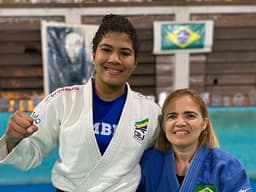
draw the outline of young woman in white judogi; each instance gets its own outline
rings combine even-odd
[[[122,16],[114,15],[106,15],[93,40],[93,60],[96,72],[95,77],[91,78],[86,84],[60,88],[50,94],[36,107],[31,116],[18,112],[14,113],[10,118],[6,131],[0,141],[0,162],[13,165],[22,169],[29,169],[40,164],[43,157],[57,146],[59,147],[59,157],[53,168],[52,175],[52,181],[57,191],[80,192],[131,192],[136,190],[140,179],[140,170],[139,161],[145,149],[152,144],[158,131],[158,117],[160,110],[157,105],[140,94],[131,90],[127,82],[136,66],[138,47],[136,32],[129,20]]]

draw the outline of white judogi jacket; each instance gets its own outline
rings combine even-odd
[[[145,149],[151,145],[157,135],[158,129],[158,116],[160,113],[160,107],[140,94],[131,90],[127,83],[128,89],[127,98],[120,119],[113,137],[108,147],[103,156],[100,153],[95,137],[93,127],[92,95],[92,82],[90,79],[86,85],[67,87],[58,89],[45,98],[35,109],[32,115],[35,123],[39,126],[39,130],[31,136],[21,141],[10,154],[8,154],[4,135],[0,141],[0,163],[13,165],[19,168],[27,170],[40,164],[43,157],[49,153],[56,145],[59,145],[59,157],[54,166],[52,172],[52,179],[53,185],[62,190],[76,192],[130,192],[135,191],[140,180],[140,168],[138,163]]]

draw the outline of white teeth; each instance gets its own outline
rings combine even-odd
[[[177,135],[187,135],[189,132],[185,130],[178,130],[180,131],[175,131],[174,134]]]
[[[106,70],[116,72],[120,72],[121,70],[113,68],[106,67]]]
[[[107,71],[110,73],[114,74],[118,74],[122,71],[119,70],[107,68]]]
[[[112,69],[108,69],[109,71],[114,72],[119,72],[119,70]]]

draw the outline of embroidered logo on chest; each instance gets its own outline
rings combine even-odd
[[[212,185],[201,185],[197,184],[196,187],[196,192],[216,192],[216,190],[214,186]]]
[[[135,123],[134,138],[140,142],[140,143],[143,142],[143,141],[148,130],[148,126],[149,120],[147,119],[146,119],[136,122]]]

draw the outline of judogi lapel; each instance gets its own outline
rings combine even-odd
[[[162,177],[163,179],[160,180],[159,188],[157,190],[158,192],[162,192],[166,191],[171,192],[184,192],[195,191],[196,180],[198,179],[198,175],[205,160],[210,150],[205,147],[201,147],[196,153],[193,158],[190,166],[186,174],[181,187],[180,186],[177,179],[174,165],[175,165],[173,157],[173,152],[171,149],[165,154],[164,165]],[[164,179],[167,178],[167,181]]]
[[[95,160],[94,166],[80,184],[74,191],[79,192],[98,192],[107,191],[111,190],[113,185],[119,183],[122,177],[126,176],[129,172],[133,169],[134,174],[134,178],[128,178],[134,180],[134,185],[137,185],[140,179],[138,175],[141,174],[137,172],[141,170],[140,169],[136,162],[140,160],[135,160],[135,161],[131,170],[131,158],[135,158],[129,149],[133,148],[136,155],[136,146],[134,149],[131,145],[139,145],[134,143],[134,138],[130,137],[132,136],[134,131],[133,129],[136,119],[138,116],[136,113],[136,106],[139,106],[135,101],[132,93],[128,87],[127,99],[121,116],[115,132],[111,141],[103,156],[100,154],[94,134],[93,129],[87,129],[85,134],[88,135],[87,137],[86,145],[93,146],[90,154],[91,158]],[[88,113],[84,115],[88,115],[89,119],[90,127],[93,127],[92,116],[92,110]],[[121,156],[123,159],[123,156],[127,156],[127,164],[126,160],[118,161]],[[91,98],[90,93],[85,93],[90,95],[86,95],[86,98]],[[87,102],[92,102],[92,99],[91,99]],[[126,129],[131,127],[130,131]],[[88,104],[89,107],[92,104]],[[120,163],[120,165],[116,164]]]

